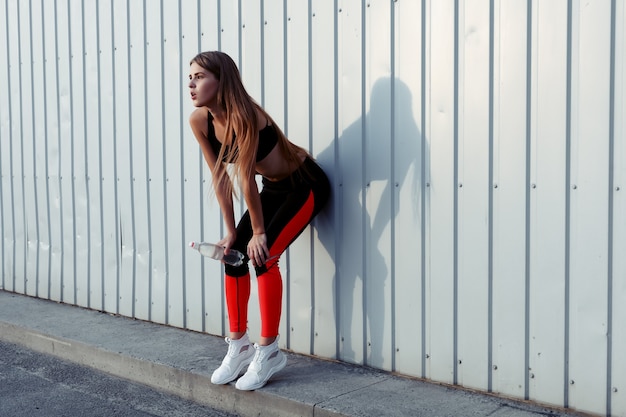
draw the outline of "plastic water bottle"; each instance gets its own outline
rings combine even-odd
[[[190,247],[197,250],[202,255],[216,260],[220,260],[227,264],[234,266],[238,266],[243,263],[244,255],[240,252],[234,249],[230,249],[228,254],[224,254],[225,248],[211,243],[203,242],[197,242],[193,241],[189,243]]]

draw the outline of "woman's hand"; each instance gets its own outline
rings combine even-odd
[[[267,247],[267,238],[265,233],[261,234],[254,234],[250,240],[247,247],[247,253],[254,266],[257,267],[263,265],[269,256],[269,251]]]
[[[236,238],[236,235],[231,233],[232,234],[228,234],[218,242],[217,241],[217,245],[225,248],[225,254],[228,254],[229,251],[232,246],[235,242]]]

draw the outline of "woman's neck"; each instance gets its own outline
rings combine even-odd
[[[212,108],[209,107],[208,110],[213,118],[214,119],[223,124],[226,122],[226,111],[218,107]]]

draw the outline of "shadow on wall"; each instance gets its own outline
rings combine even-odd
[[[418,225],[421,211],[421,184],[422,138],[415,121],[412,108],[412,95],[407,85],[398,78],[380,78],[373,86],[370,99],[371,105],[365,117],[356,120],[339,135],[335,142],[316,156],[322,166],[336,168],[328,173],[334,188],[331,202],[315,221],[319,239],[335,263],[334,289],[335,323],[337,327],[337,359],[360,364],[362,356],[364,364],[381,367],[391,358],[383,358],[383,344],[390,342],[385,340],[385,324],[390,322],[388,311],[394,310],[400,312],[410,311],[408,306],[384,306],[390,299],[384,291],[394,271],[388,254],[383,254],[380,249],[389,247],[389,228],[400,212],[400,191],[406,194],[407,180],[410,191],[409,215],[405,213]],[[421,280],[419,269],[411,276],[396,276],[395,280]],[[397,250],[398,244],[414,245],[414,241],[396,240],[388,250]],[[395,263],[404,262],[415,264],[413,260],[397,259]],[[420,256],[415,245],[414,254],[417,260]],[[396,231],[404,225],[395,223]],[[407,210],[406,200],[401,209]],[[418,302],[411,308],[420,308]]]

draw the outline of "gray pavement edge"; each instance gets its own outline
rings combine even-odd
[[[243,416],[309,416],[314,417],[359,416],[490,416],[498,417],[580,416],[584,414],[474,392],[399,376],[383,371],[295,354],[288,352],[288,366],[262,389],[251,392],[237,391],[232,384],[221,386],[210,384],[210,373],[219,365],[227,347],[221,337],[128,318],[0,290],[0,340],[20,345],[38,352],[51,355],[203,404]]]

